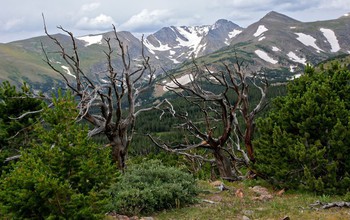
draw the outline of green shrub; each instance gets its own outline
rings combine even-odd
[[[26,148],[30,139],[29,137],[32,133],[33,127],[31,126],[38,118],[40,114],[30,114],[23,118],[16,120],[10,118],[16,118],[27,112],[39,110],[43,104],[41,100],[33,98],[29,88],[27,84],[23,83],[22,87],[19,91],[15,86],[10,84],[8,81],[5,81],[0,84],[0,175],[2,170],[6,170],[5,167],[7,163],[3,162],[9,157],[17,155],[21,147]]]
[[[288,84],[288,92],[286,96],[275,99],[273,108],[266,117],[257,121],[258,132],[259,136],[254,142],[256,157],[255,167],[259,173],[263,174],[275,185],[281,187],[304,189],[322,194],[344,194],[350,190],[350,101],[350,71],[335,64],[330,69],[317,71],[313,68],[307,67],[304,75]]]
[[[0,182],[0,212],[8,218],[23,219],[100,219],[105,212],[110,198],[106,190],[115,176],[115,167],[109,162],[110,149],[97,146],[87,136],[88,129],[74,121],[77,115],[77,110],[72,98],[68,96],[53,100],[54,108],[46,108],[42,116],[45,123],[36,125],[35,130],[37,137],[31,141],[30,148],[22,151],[20,160],[12,166],[10,170],[2,175]]]
[[[167,167],[161,164],[161,162],[157,160],[150,160],[142,163],[130,166],[127,171],[116,184],[110,188],[113,199],[113,209],[119,213],[130,215],[140,214],[146,214],[165,209],[179,207],[196,201],[196,196],[198,193],[195,179],[191,175],[173,167]]]
[[[344,195],[344,199],[342,199],[346,202],[350,202],[350,191],[348,192]]]

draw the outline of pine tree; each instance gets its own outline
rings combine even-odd
[[[29,138],[34,126],[32,126],[39,116],[39,114],[31,114],[24,117],[20,119],[14,119],[27,112],[31,112],[36,111],[42,108],[43,101],[31,97],[31,93],[29,87],[24,83],[19,91],[15,86],[11,85],[7,80],[0,85],[0,173],[4,167],[6,158],[19,154],[20,148],[28,146]]]
[[[302,188],[321,193],[336,193],[340,194],[349,191],[350,185],[349,171],[350,165],[350,71],[337,64],[327,69],[316,70],[308,65],[303,76],[289,83],[287,95],[274,100],[272,109],[268,116],[258,121],[257,125],[260,135],[255,141],[257,156],[257,162],[255,166],[258,172],[268,177],[271,182],[281,187]]]
[[[60,219],[99,219],[106,212],[105,207],[109,202],[108,196],[104,191],[115,176],[114,167],[110,162],[110,149],[95,145],[87,136],[88,128],[75,122],[78,113],[72,97],[68,95],[53,99],[54,108],[46,108],[42,114],[43,124],[37,124],[35,128],[36,138],[32,140],[28,149],[24,150],[20,159],[9,172],[3,174],[0,183],[0,205],[3,213],[12,218],[25,218],[40,219],[47,218]]]

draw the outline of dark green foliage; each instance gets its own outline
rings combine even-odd
[[[36,219],[100,219],[102,214],[106,212],[106,205],[110,202],[109,197],[105,190],[116,175],[114,166],[110,162],[110,149],[98,146],[87,138],[87,128],[75,122],[77,111],[72,97],[68,95],[53,100],[54,108],[45,108],[42,117],[45,123],[36,125],[35,130],[37,136],[30,144],[30,148],[23,150],[20,160],[15,164],[9,172],[3,174],[0,183],[0,202],[1,212],[8,217],[17,219],[21,218]]]
[[[195,179],[190,175],[176,168],[163,166],[158,160],[150,160],[139,164],[130,166],[127,171],[116,184],[111,187],[111,192],[113,199],[113,207],[112,209],[119,213],[131,215],[140,214],[148,214],[160,210],[171,208],[180,207],[190,203],[194,203],[196,200],[197,191]]]
[[[338,64],[334,64],[331,68],[317,72],[311,67],[306,68],[305,75],[289,83],[287,96],[275,99],[273,108],[266,117],[257,122],[260,135],[254,143],[257,157],[256,169],[270,179],[272,183],[281,187],[302,188],[320,193],[334,193],[341,194],[350,190],[350,178],[349,174],[350,166],[350,71],[345,68],[341,68]]]
[[[344,196],[344,197],[343,201],[348,202],[350,202],[350,192],[347,192]]]
[[[21,119],[16,120],[10,118],[16,118],[25,113],[31,111],[35,111],[41,109],[42,102],[40,100],[30,97],[30,91],[27,85],[23,84],[21,91],[18,91],[15,86],[9,85],[11,84],[5,80],[0,87],[0,174],[3,169],[4,161],[7,157],[13,156],[19,154],[20,147],[26,147],[30,139],[29,137],[32,130],[32,126],[36,120],[39,114],[31,114]]]

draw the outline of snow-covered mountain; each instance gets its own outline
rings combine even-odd
[[[230,21],[222,19],[211,25],[193,26],[175,26],[165,27],[148,36],[144,39],[145,53],[151,58],[151,62],[160,72],[164,69],[169,70],[181,66],[183,62],[193,58],[199,59],[199,62],[214,65],[233,61],[236,55],[247,62],[253,71],[263,69],[268,70],[269,75],[276,78],[285,79],[301,72],[307,63],[314,64],[329,58],[342,54],[350,54],[350,13],[333,20],[310,22],[302,22],[279,13],[272,11],[256,22],[244,29]],[[51,83],[59,78],[56,73],[50,71],[42,60],[41,42],[48,51],[56,51],[52,41],[44,36],[0,45],[0,53],[3,58],[0,62],[0,80],[20,81],[24,79],[29,82],[39,85],[43,83]],[[115,32],[109,32],[96,35],[78,37],[76,41],[82,59],[84,71],[92,74],[106,70],[106,61],[104,51],[108,50],[105,38],[115,39]],[[131,59],[136,60],[140,58],[142,46],[141,40],[129,32],[121,31],[116,34],[127,48]],[[55,35],[63,44],[64,48],[71,48],[70,39],[65,35],[60,34]],[[69,76],[69,68],[60,64]],[[60,61],[58,56],[53,58],[58,65]],[[116,50],[114,39],[112,47]],[[115,61],[116,68],[120,65]]]
[[[154,54],[157,59],[161,57],[167,58],[171,62],[174,64],[180,63],[193,57],[196,58],[210,53],[230,44],[231,40],[244,29],[227,20],[222,19],[211,25],[195,26],[165,27],[153,34],[149,35],[145,41],[145,45],[150,53]]]
[[[220,19],[212,25],[192,26],[175,26],[165,27],[154,33],[148,36],[144,40],[144,45],[146,50],[146,54],[151,57],[152,63],[156,66],[160,66],[166,69],[170,69],[189,59],[196,58],[211,53],[229,45],[233,38],[239,34],[244,29],[230,21],[222,19]],[[114,32],[108,32],[97,35],[91,35],[78,37],[77,39],[86,47],[85,50],[99,46],[103,47],[107,45],[105,39],[110,38],[115,39]],[[136,60],[139,55],[140,57],[141,45],[140,39],[137,38],[129,32],[122,31],[117,33],[119,38],[123,41],[124,45],[128,46],[130,55]]]
[[[212,64],[216,59],[221,61],[230,59],[227,54],[237,53],[239,57],[243,58],[249,63],[251,68],[256,71],[261,68],[286,73],[286,75],[278,75],[284,78],[299,74],[307,63],[314,65],[324,60],[337,55],[344,54],[350,54],[350,14],[345,14],[337,19],[324,21],[310,22],[302,22],[273,11],[264,16],[263,18],[244,29],[240,34],[233,38],[229,47],[217,51],[202,58],[206,60],[211,60]]]

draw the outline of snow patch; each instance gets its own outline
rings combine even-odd
[[[289,80],[293,80],[301,77],[303,75],[299,73],[297,74],[296,74],[292,76],[287,78]]]
[[[198,45],[195,51],[194,52],[195,56],[198,56],[199,52],[204,51],[206,47],[207,43],[203,44],[205,45]]]
[[[296,29],[296,27],[295,26],[291,26],[290,29]]]
[[[103,35],[87,35],[89,36],[84,36],[76,38],[79,40],[85,41],[86,42],[85,47],[89,46],[93,44],[102,44]]]
[[[181,63],[181,62],[171,57],[167,57],[175,64],[177,64]]]
[[[254,34],[255,37],[261,36],[260,35],[268,30],[264,25],[259,25],[259,27],[258,27],[256,32]]]
[[[177,82],[184,85],[192,81],[193,79],[193,78],[192,74],[187,74],[185,75],[184,75],[176,79]],[[163,87],[163,91],[167,91],[170,90],[166,87],[177,88],[177,86],[174,82],[170,82],[168,83],[164,86]]]
[[[156,47],[152,44],[146,39],[144,43],[145,46],[150,50],[151,50],[151,54],[153,52],[153,55],[154,53],[153,51],[155,50],[156,51],[166,51],[171,49],[168,44],[162,44],[157,38],[156,40],[158,41],[159,45],[160,46]]]
[[[295,78],[299,78],[303,75],[300,73],[293,76]]]
[[[69,67],[62,65],[61,68],[65,70],[67,74],[75,78],[76,78],[76,76],[70,72],[70,71]]]
[[[272,46],[272,51],[276,52],[281,51],[278,47]]]
[[[243,31],[241,30],[234,29],[234,30],[228,33],[228,37],[231,38],[232,38],[241,33]]]
[[[291,60],[295,62],[300,63],[304,65],[306,65],[306,58],[301,58],[297,56],[294,52],[290,51],[287,55],[289,58]]]
[[[261,41],[267,37],[263,36],[259,38],[258,41]]]
[[[266,61],[267,62],[269,62],[273,64],[277,64],[278,62],[279,61],[275,60],[268,55],[267,53],[261,50],[255,50],[255,55],[256,53],[259,57],[260,58]]]
[[[169,51],[170,55],[174,55],[176,52],[172,50]]]
[[[340,50],[340,48],[339,43],[335,34],[333,30],[330,29],[320,28],[320,30],[327,39],[331,46],[331,52],[336,52]]]
[[[297,68],[297,66],[295,65],[290,65],[289,70],[291,70],[289,71],[293,73],[294,71],[295,73],[295,68]]]
[[[104,83],[110,83],[108,80],[101,78],[100,77],[100,81]]]
[[[350,16],[349,12],[348,14],[347,12],[346,14],[343,15],[347,17],[348,16]]]
[[[202,37],[206,35],[209,31],[209,27],[207,26],[203,26],[205,27],[176,27],[174,31],[180,33],[183,37],[187,39],[187,41],[177,37],[176,41],[179,42],[179,46],[186,47],[187,47],[193,50],[195,56],[197,56],[199,52],[199,48]]]
[[[241,30],[234,29],[234,30],[228,33],[228,38],[225,39],[225,43],[226,45],[230,45],[230,42],[232,38],[233,38],[242,32]]]
[[[319,51],[323,51],[323,50],[319,48],[316,44],[316,39],[310,35],[309,35],[302,33],[296,33],[294,34],[298,35],[297,40],[298,40],[306,46],[310,46],[314,48],[319,52]]]
[[[211,76],[210,75],[209,79],[215,82],[219,82],[215,77]]]

